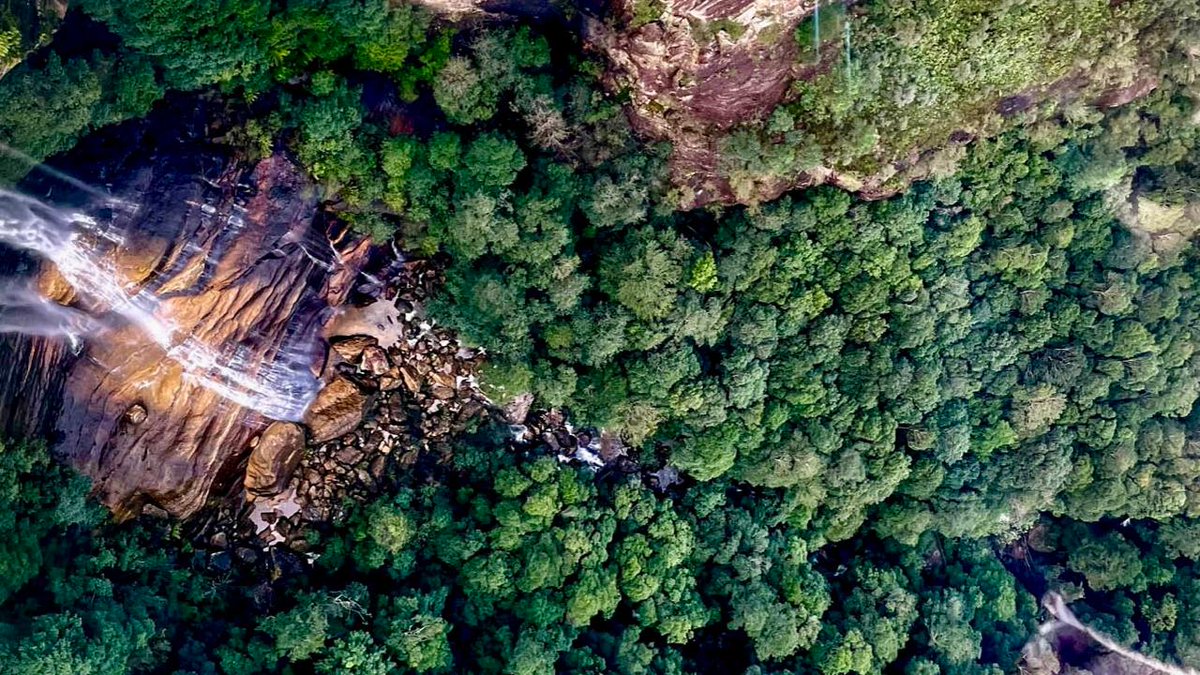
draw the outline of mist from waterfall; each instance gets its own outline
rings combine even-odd
[[[15,332],[43,336],[61,335],[75,343],[104,328],[102,316],[116,317],[136,327],[162,349],[165,357],[179,364],[188,379],[232,402],[278,420],[299,421],[320,387],[311,370],[315,346],[304,336],[290,335],[265,363],[258,364],[252,350],[241,345],[219,350],[180,330],[165,313],[160,298],[148,290],[135,288],[107,261],[103,246],[123,244],[122,234],[102,230],[93,219],[81,213],[59,209],[23,194],[0,188],[0,243],[31,252],[53,263],[61,275],[86,302],[89,312],[64,307],[42,297],[30,288],[0,288],[0,332]]]
[[[102,324],[98,320],[85,312],[55,303],[40,295],[37,290],[29,286],[15,283],[0,287],[0,333],[15,333],[45,337],[60,337],[69,340],[73,347],[78,347],[82,339],[97,332]]]

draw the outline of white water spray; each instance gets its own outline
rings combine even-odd
[[[277,420],[299,421],[320,387],[310,369],[313,350],[295,346],[304,342],[303,336],[290,335],[271,361],[258,366],[248,348],[219,351],[179,329],[163,311],[160,299],[150,292],[129,287],[116,270],[104,262],[95,242],[98,236],[120,244],[120,237],[98,231],[95,221],[80,213],[62,211],[23,194],[0,189],[0,242],[38,254],[53,263],[65,280],[100,311],[117,316],[140,330],[165,352],[166,357],[178,363],[190,380],[235,403]],[[0,296],[0,330],[46,335],[65,335],[75,343],[100,324],[97,320],[83,321],[86,314],[37,298],[13,292]]]
[[[33,287],[14,285],[0,287],[0,333],[16,333],[46,337],[60,337],[69,340],[74,350],[80,346],[82,337],[92,335],[100,328],[100,322],[85,312],[58,304],[42,297]]]

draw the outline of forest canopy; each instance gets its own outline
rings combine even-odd
[[[538,406],[624,438],[639,472],[594,471],[535,448],[514,451],[505,428],[487,426],[457,440],[449,463],[393,477],[391,489],[312,537],[310,560],[274,559],[275,579],[225,558],[221,566],[170,522],[112,522],[87,498],[87,483],[53,461],[45,439],[12,439],[0,447],[0,671],[7,673],[774,672],[955,674],[1013,672],[1040,619],[1038,595],[1052,589],[1080,606],[1080,616],[1121,643],[1170,662],[1200,664],[1200,408],[1200,291],[1194,235],[1200,165],[1195,3],[935,0],[831,5],[828,25],[856,22],[855,58],[805,82],[760,124],[729,131],[735,189],[817,166],[871,166],[981,120],[972,142],[936,148],[937,169],[888,198],[869,200],[831,185],[794,191],[774,201],[680,211],[665,148],[639,138],[604,79],[604,64],[564,28],[573,19],[449,22],[414,4],[349,0],[80,0],[67,20],[98,37],[82,47],[56,40],[0,79],[0,142],[17,151],[0,160],[0,174],[10,183],[99,128],[143,117],[165,97],[202,96],[222,118],[220,142],[250,161],[280,152],[294,159],[321,189],[326,212],[360,232],[437,262],[446,279],[428,314],[489,355],[480,383],[498,406],[529,392]],[[1137,66],[1156,86],[1122,105],[1102,107],[1084,95],[1043,96],[1009,117],[983,111],[1000,99],[1091,69],[1119,88]],[[794,34],[800,60],[814,50],[809,23]],[[664,466],[682,477],[667,488],[647,477]]]

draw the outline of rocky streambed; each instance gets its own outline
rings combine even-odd
[[[531,410],[532,397],[525,395],[502,408],[489,401],[478,388],[477,374],[485,356],[481,351],[464,347],[452,332],[440,327],[424,312],[424,304],[441,283],[438,267],[430,261],[420,260],[396,264],[396,274],[387,278],[377,300],[369,304],[345,309],[330,326],[330,349],[323,376],[330,382],[313,406],[304,426],[277,422],[251,442],[242,484],[234,485],[191,525],[194,539],[213,550],[212,558],[218,566],[240,551],[280,548],[293,553],[309,553],[307,534],[315,527],[343,519],[354,504],[363,502],[411,471],[431,475],[452,458],[454,438],[471,427],[486,424],[509,428],[508,444],[500,451],[541,453],[599,470],[637,472],[620,437],[592,429],[575,429],[560,411]],[[679,477],[666,470],[647,476],[655,487],[666,488]]]

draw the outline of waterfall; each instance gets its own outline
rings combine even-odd
[[[103,334],[103,319],[115,319],[136,327],[164,352],[164,357],[178,364],[189,380],[232,402],[277,420],[300,421],[320,386],[311,369],[315,338],[290,332],[283,345],[261,364],[253,350],[237,344],[220,350],[181,330],[168,316],[161,299],[152,292],[134,287],[106,260],[105,246],[124,243],[121,234],[101,230],[87,215],[56,208],[26,195],[0,188],[0,242],[35,254],[54,264],[60,274],[86,302],[87,312],[59,306],[28,289],[0,290],[0,331],[44,335],[63,335],[75,344],[97,331]]]

